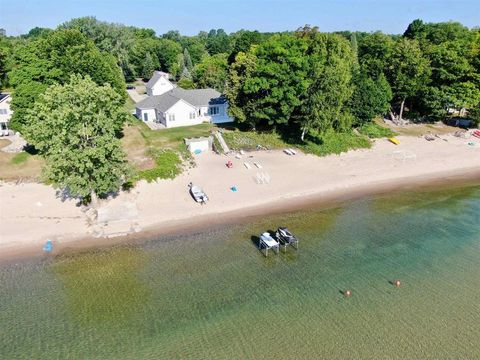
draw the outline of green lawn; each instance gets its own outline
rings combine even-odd
[[[281,135],[275,132],[262,132],[231,130],[224,130],[223,137],[231,149],[241,150],[239,149],[248,150],[255,150],[258,145],[270,149],[279,149],[284,148],[290,146],[282,139]]]
[[[375,122],[371,122],[363,125],[358,129],[360,133],[369,137],[370,138],[378,138],[391,137],[395,135],[395,132],[394,132],[389,128],[385,125],[381,125]]]
[[[216,126],[207,123],[194,126],[157,130],[152,130],[142,122],[133,118],[125,127],[123,133],[124,135],[121,140],[124,149],[127,154],[128,160],[138,172],[138,178],[143,178],[149,181],[155,180],[156,175],[161,178],[172,178],[181,172],[181,163],[192,159],[184,144],[184,138],[209,136]]]
[[[260,132],[232,130],[225,130],[223,135],[230,148],[235,149],[252,150],[256,149],[258,145],[268,149],[283,149],[292,147],[300,149],[305,152],[314,154],[320,156],[324,156],[332,153],[337,154],[353,149],[364,148],[369,148],[371,143],[366,136],[356,134],[352,132],[338,133],[330,131],[316,137],[308,137],[305,142],[301,142],[298,138],[293,141],[287,141],[279,134],[275,132]]]

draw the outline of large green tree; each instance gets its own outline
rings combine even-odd
[[[88,38],[92,40],[99,49],[112,55],[116,58],[118,64],[121,68],[126,79],[130,81],[137,76],[141,76],[142,66],[136,67],[132,57],[136,43],[142,39],[153,39],[156,33],[150,29],[141,29],[130,26],[102,21],[97,20],[95,17],[82,17],[73,19],[59,26],[60,29],[75,29],[81,32]],[[146,52],[142,54],[142,59],[145,59]],[[153,52],[150,48],[149,52]]]
[[[212,29],[208,34],[206,41],[206,48],[209,54],[213,55],[221,53],[228,53],[230,50],[230,46],[231,46],[229,37],[223,29],[217,29],[219,30]]]
[[[351,114],[355,117],[356,125],[360,125],[370,121],[376,116],[386,114],[390,108],[390,103],[392,99],[392,92],[389,84],[385,77],[382,73],[379,78],[375,80],[369,76],[364,72],[357,72],[353,78],[354,91],[349,101],[350,110]]]
[[[330,129],[343,130],[351,127],[351,117],[348,111],[347,101],[351,98],[353,90],[351,80],[356,61],[356,56],[349,42],[339,35],[331,34],[322,34],[314,30],[306,34],[309,44],[309,53],[310,69],[307,77],[311,82],[306,93],[306,98],[301,107],[300,120],[302,131],[301,139],[303,140],[306,133],[310,130],[324,132]]]
[[[385,74],[387,71],[389,63],[395,44],[393,37],[380,32],[376,32],[371,34],[365,34],[362,36],[357,36],[358,57],[361,68],[365,72],[371,77],[375,79],[379,77],[381,73]]]
[[[387,71],[394,98],[400,104],[398,117],[402,120],[404,108],[406,100],[419,94],[427,86],[431,70],[429,62],[424,56],[417,41],[405,38],[401,38],[397,43],[391,55]]]
[[[33,107],[27,110],[25,116],[24,137],[45,157],[46,163],[44,170],[44,176],[57,187],[65,190],[73,197],[86,198],[97,195],[104,196],[111,192],[118,191],[123,182],[125,182],[129,171],[120,143],[116,136],[128,116],[123,109],[123,98],[115,92],[110,85],[99,86],[88,76],[72,75],[64,85],[52,85],[42,94]]]
[[[183,69],[181,66],[181,62],[179,62],[179,56],[183,59],[182,48],[180,44],[172,40],[166,39],[160,39],[157,50],[157,54],[160,64],[161,69],[166,72],[170,73],[173,77],[177,77]]]
[[[259,44],[265,39],[265,35],[264,35],[257,31],[252,31],[242,30],[234,34],[233,40],[233,44],[232,49],[228,58],[228,64],[232,64],[235,60],[237,54],[241,52],[245,52],[249,51],[252,45]]]
[[[223,92],[225,85],[227,74],[228,65],[227,64],[227,54],[216,54],[216,55],[204,57],[200,63],[196,65],[193,71],[193,79],[198,88],[202,88],[209,87],[213,88],[221,92]]]
[[[155,69],[155,65],[151,55],[149,52],[147,52],[145,58],[143,66],[142,75],[143,79],[150,79]]]
[[[306,40],[291,34],[281,34],[273,37],[259,45],[253,46],[247,54],[240,52],[237,56],[237,61],[231,65],[226,91],[230,104],[231,114],[240,122],[246,121],[253,127],[260,125],[267,126],[287,125],[297,107],[302,104],[302,100],[310,82],[307,76],[309,68],[308,59],[305,55],[308,47]]]
[[[19,48],[15,51],[14,58],[15,65],[9,73],[10,82],[15,89],[12,101],[14,112],[11,123],[12,129],[21,130],[27,109],[31,108],[38,97],[48,86],[57,83],[62,84],[69,80],[71,74],[89,75],[94,82],[100,85],[107,83],[111,85],[120,97],[125,97],[125,83],[121,71],[117,65],[114,57],[108,54],[100,52],[93,43],[77,30],[58,30],[36,39]]]

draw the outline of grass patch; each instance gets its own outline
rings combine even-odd
[[[325,156],[331,154],[339,154],[351,150],[371,147],[371,142],[365,137],[357,135],[352,132],[343,132],[341,133],[330,130],[313,138],[307,139],[304,145],[299,146],[304,152],[314,154],[318,156]]]
[[[191,155],[186,148],[183,138],[210,136],[211,133],[215,126],[207,123],[194,126],[157,130],[152,130],[142,122],[132,117],[131,121],[126,124],[123,131],[123,136],[121,139],[122,146],[127,155],[127,158],[129,162],[139,174],[137,179],[144,179],[148,181],[153,181],[159,178],[165,179],[172,178],[181,173],[183,161],[190,160],[190,165],[194,165]]]
[[[282,148],[287,147],[288,144],[282,139],[281,135],[275,132],[265,132],[243,131],[236,130],[232,131],[224,131],[223,136],[225,140],[231,149],[240,150],[238,149],[249,150],[255,150],[258,145],[270,149],[278,149]]]
[[[31,155],[26,152],[17,153],[17,154],[1,152],[0,150],[0,179],[7,181],[29,180],[27,181],[38,180],[41,178],[41,171],[45,161],[38,155]]]
[[[151,149],[148,155],[154,159],[155,163],[155,167],[151,169],[140,171],[139,175],[139,179],[144,179],[149,182],[154,181],[158,179],[172,179],[181,173],[182,169],[181,168],[182,160],[176,152],[172,150],[157,150]]]
[[[235,130],[233,131],[224,131],[223,136],[225,140],[231,149],[255,150],[258,144],[269,149],[282,149],[291,147],[295,147],[300,149],[307,153],[314,154],[320,156],[325,156],[331,154],[337,154],[354,149],[365,148],[370,148],[371,144],[368,138],[352,133],[354,132],[339,133],[332,130],[325,133],[313,137],[309,137],[304,143],[299,143],[298,140],[292,141],[285,141],[281,134],[274,132],[265,132],[243,131]]]
[[[31,155],[26,152],[21,152],[16,154],[11,158],[10,163],[14,165],[19,165],[25,163]]]
[[[184,152],[185,148],[184,138],[201,137],[209,136],[215,127],[213,124],[207,123],[193,126],[181,127],[158,130],[152,130],[142,122],[138,121],[136,125],[147,146],[154,148],[164,148],[173,149]]]
[[[374,122],[370,122],[365,124],[358,128],[359,132],[364,135],[370,138],[379,138],[390,137],[395,136],[395,134],[391,129],[381,126],[378,124]]]

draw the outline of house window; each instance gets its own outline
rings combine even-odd
[[[214,107],[210,107],[209,110],[209,115],[218,115],[219,113],[219,107],[215,106]]]
[[[195,119],[196,117],[196,113],[195,112],[191,112],[189,115],[190,120],[191,119]]]
[[[148,121],[148,113],[144,112],[146,113],[143,113],[143,115],[144,121]]]
[[[175,115],[173,114],[169,114],[168,117],[168,121],[175,121]]]
[[[7,114],[7,109],[0,109],[0,114]]]

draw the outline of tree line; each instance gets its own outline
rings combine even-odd
[[[19,131],[47,157],[49,179],[64,184],[77,195],[84,196],[92,190],[102,194],[119,187],[120,180],[128,177],[122,150],[116,138],[127,115],[120,109],[126,97],[125,84],[139,78],[148,79],[155,69],[168,72],[179,86],[186,88],[212,87],[225,94],[229,100],[231,116],[253,129],[275,129],[298,141],[319,139],[328,132],[348,132],[369,122],[377,116],[387,116],[395,120],[405,118],[431,121],[442,119],[453,109],[466,109],[466,114],[478,122],[480,110],[480,28],[470,29],[456,22],[426,23],[420,20],[413,21],[402,35],[356,32],[323,33],[316,27],[305,26],[293,31],[272,33],[244,30],[229,34],[219,28],[193,36],[183,36],[176,30],[157,36],[153,30],[103,22],[90,16],[71,20],[54,29],[34,28],[28,34],[16,37],[0,37],[0,87],[13,89],[12,107],[15,111],[10,126]],[[89,166],[75,164],[68,173],[65,161],[81,160],[85,164],[84,154],[89,154]],[[95,185],[85,190],[81,179],[86,179]],[[75,178],[73,172],[84,175]]]

